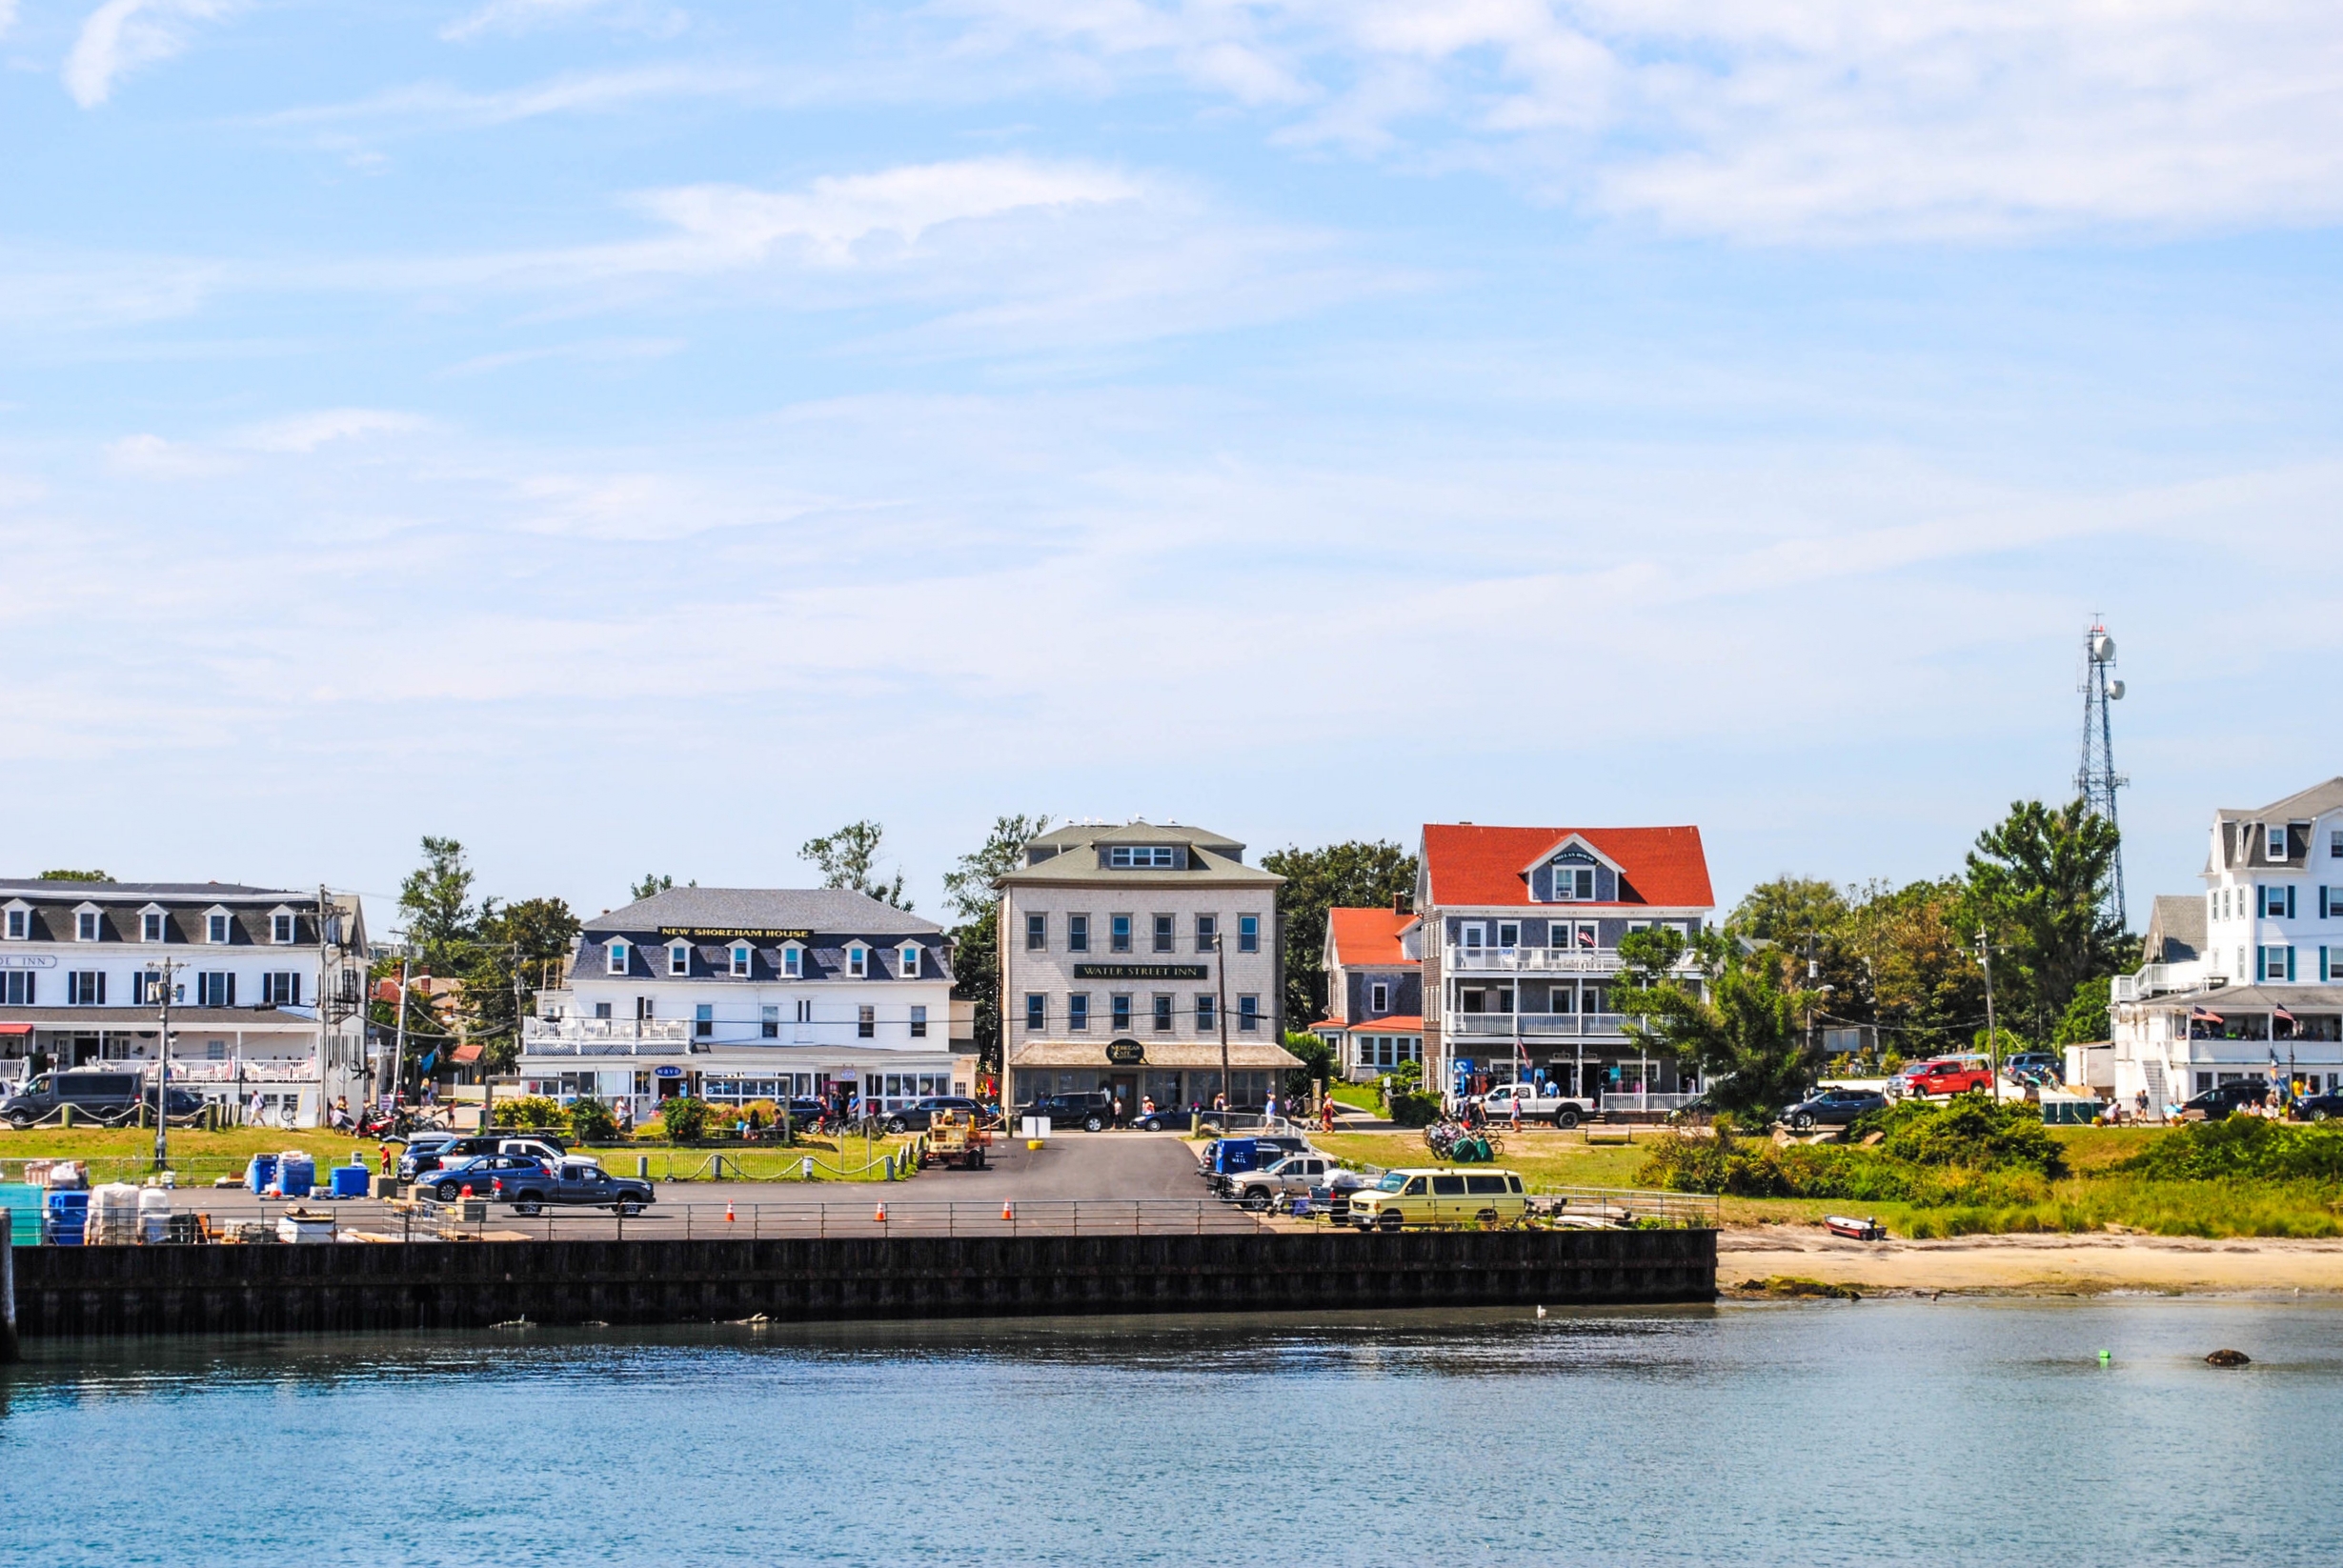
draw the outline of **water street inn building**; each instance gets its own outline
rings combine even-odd
[[[2135,974],[2114,978],[2111,1000],[2114,1094],[2127,1101],[2145,1091],[2152,1107],[2165,1107],[2233,1079],[2287,1074],[2329,1089],[2343,1087],[2343,776],[2262,807],[2214,812],[2201,895],[2158,896],[2151,915],[2147,961]]]
[[[373,1080],[362,1009],[367,934],[356,895],[259,888],[229,883],[147,883],[0,879],[0,1075],[17,1081],[34,1072],[118,1063],[153,1068],[159,1061],[163,991],[169,989],[173,1082],[249,1116],[254,1102],[273,1125],[317,1126],[336,1096],[359,1104]]]
[[[518,1071],[522,1093],[629,1101],[638,1116],[654,1113],[660,1100],[692,1094],[721,1105],[790,1096],[866,1099],[894,1112],[925,1096],[974,1093],[974,1055],[951,1039],[952,946],[939,926],[853,891],[675,888],[584,922],[564,989],[540,994],[535,1016],[524,1019]]]
[[[1337,908],[1329,910],[1323,963],[1327,979],[1327,1017],[1312,1025],[1312,1032],[1335,1049],[1343,1075],[1352,1082],[1372,1080],[1404,1063],[1422,1059],[1424,1023],[1421,923],[1412,913],[1376,908]]]
[[[1539,1075],[1609,1109],[1672,1109],[1694,1092],[1670,1062],[1644,1058],[1631,1047],[1607,1001],[1621,967],[1617,950],[1622,935],[1640,927],[1664,924],[1696,935],[1715,911],[1700,832],[1694,826],[1589,829],[1490,827],[1464,824],[1428,824],[1422,831],[1416,906],[1423,922],[1424,1047],[1439,1070],[1426,1075],[1453,1094]]]
[[[1280,1044],[1283,965],[1275,897],[1283,878],[1243,863],[1243,845],[1201,828],[1134,821],[1126,825],[1075,824],[1039,836],[1024,846],[1023,864],[999,877],[1005,1106],[1015,1107],[1043,1094],[1112,1090],[1133,1110],[1149,1098],[1160,1108],[1208,1106],[1221,1092],[1222,1021],[1226,1022],[1231,1106],[1259,1109],[1299,1061]]]

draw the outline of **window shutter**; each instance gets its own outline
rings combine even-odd
[[[2296,888],[2290,883],[2285,890],[2285,917],[2291,919],[2295,918]]]
[[[235,975],[231,972],[224,975],[225,985],[225,1001],[223,1005],[233,1007],[235,1003]]]
[[[95,974],[96,989],[95,1000],[98,1005],[104,1005],[106,1001],[106,981],[107,977],[105,972],[101,971]]]
[[[33,972],[27,972],[24,976],[24,1005],[35,1005],[37,982],[37,974]]]
[[[291,974],[291,1005],[301,1006],[301,975],[297,971]]]
[[[2256,944],[2254,951],[2255,979],[2257,983],[2264,981],[2268,978],[2267,975],[2266,949]]]
[[[2290,982],[2295,979],[2294,948],[2290,945],[2284,949],[2285,956],[2285,979]]]

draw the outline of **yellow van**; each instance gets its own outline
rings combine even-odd
[[[1396,1232],[1405,1226],[1450,1226],[1518,1221],[1526,1211],[1527,1199],[1522,1177],[1511,1172],[1489,1169],[1409,1168],[1387,1171],[1376,1184],[1350,1195],[1349,1221],[1362,1231]]]

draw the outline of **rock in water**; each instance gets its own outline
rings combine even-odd
[[[2241,1367],[2250,1364],[2251,1358],[2243,1352],[2225,1348],[2211,1353],[2204,1358],[2208,1364],[2218,1367]]]

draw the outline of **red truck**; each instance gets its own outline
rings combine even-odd
[[[1949,1057],[1930,1060],[1907,1067],[1898,1076],[1897,1083],[1901,1093],[1924,1097],[1938,1095],[1950,1096],[1972,1091],[1992,1092],[1993,1079],[1990,1061],[1972,1057]]]

